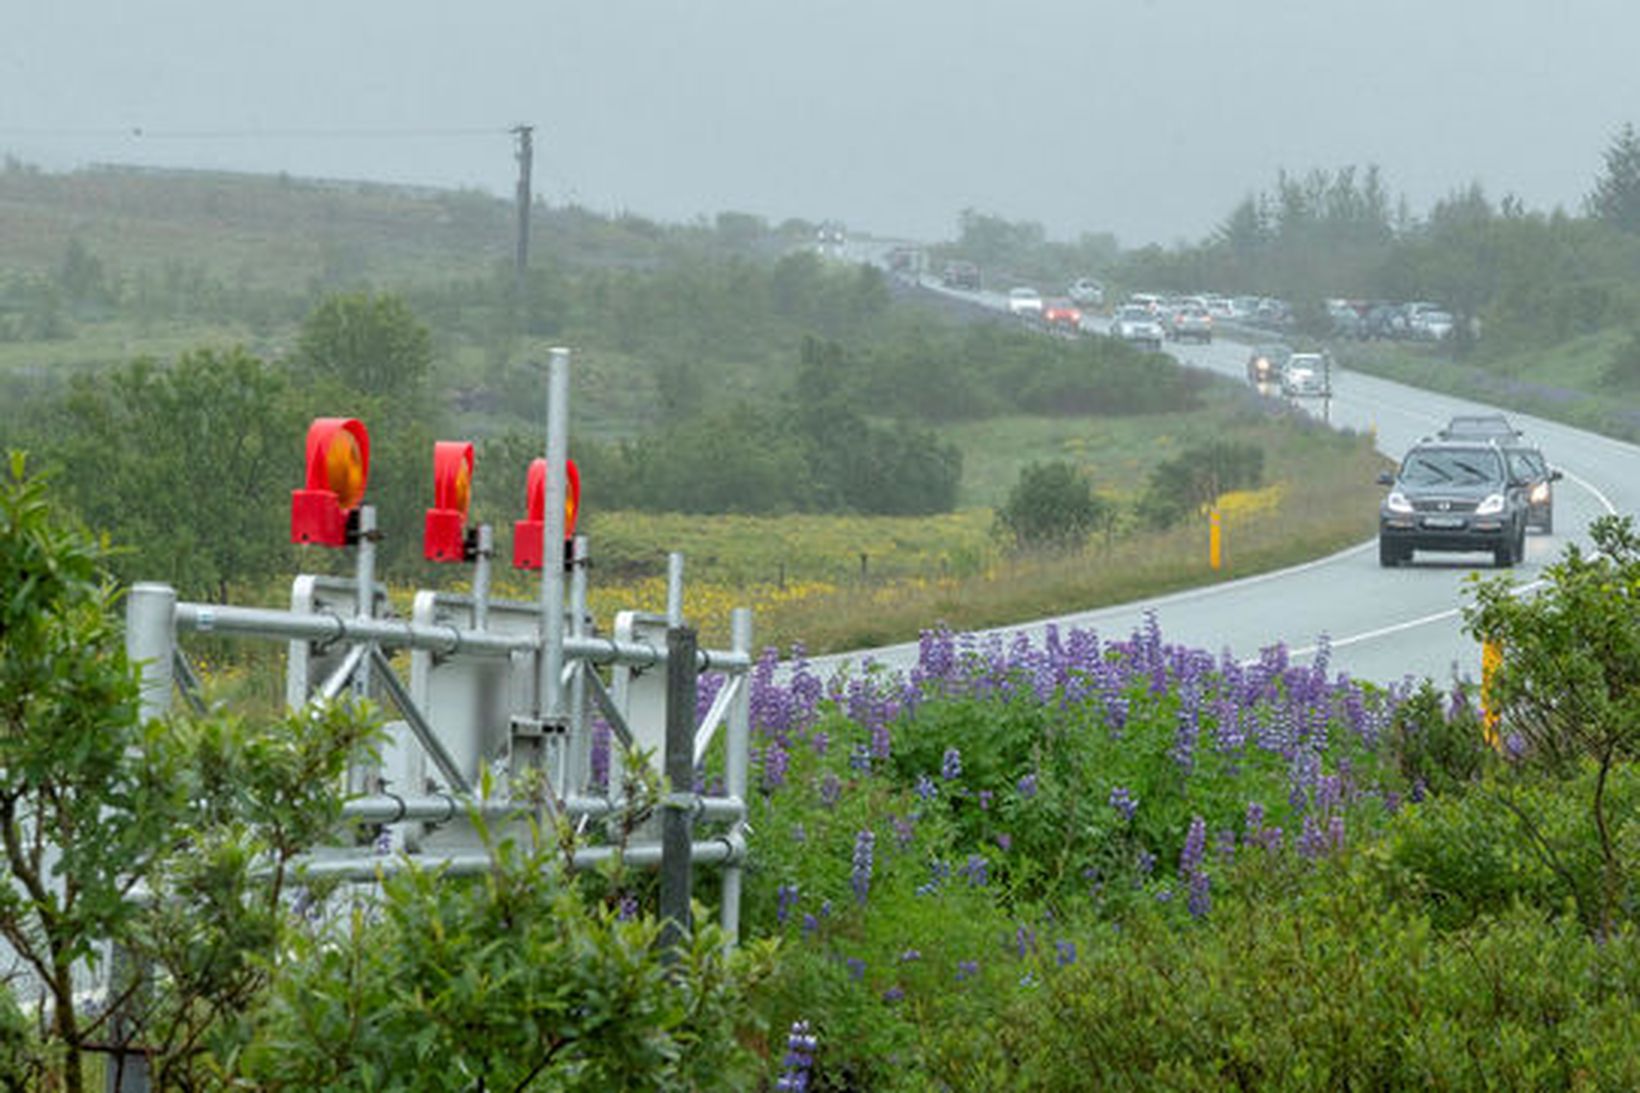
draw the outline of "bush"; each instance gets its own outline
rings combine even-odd
[[[1094,529],[1106,524],[1114,514],[1114,505],[1094,494],[1088,481],[1071,463],[1055,461],[1044,464],[1033,463],[1023,469],[1004,506],[997,514],[998,527],[1020,548],[1079,549]]]
[[[1151,473],[1137,507],[1140,518],[1155,529],[1171,527],[1186,517],[1216,503],[1221,494],[1237,490],[1259,488],[1263,483],[1264,450],[1255,444],[1224,440],[1214,440],[1192,447],[1157,466]]]

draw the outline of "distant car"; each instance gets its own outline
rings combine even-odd
[[[1330,366],[1326,357],[1319,353],[1294,353],[1288,359],[1282,369],[1280,382],[1282,394],[1288,397],[1324,397],[1330,395]]]
[[[1525,483],[1528,501],[1526,524],[1547,534],[1553,534],[1553,483],[1563,478],[1560,469],[1550,467],[1541,450],[1536,445],[1504,443],[1502,447],[1511,478]]]
[[[1085,307],[1102,307],[1105,299],[1105,289],[1101,283],[1091,278],[1083,277],[1072,282],[1067,291],[1072,301]]]
[[[1204,344],[1211,343],[1213,335],[1213,318],[1204,305],[1197,303],[1185,303],[1173,311],[1167,328],[1168,336],[1175,340],[1193,340]]]
[[[1109,328],[1110,336],[1129,343],[1160,350],[1165,336],[1162,325],[1144,305],[1128,304],[1118,310]]]
[[[1454,414],[1436,435],[1440,439],[1494,439],[1501,442],[1517,440],[1523,433],[1511,423],[1505,414],[1500,413]]]
[[[1052,299],[1045,302],[1042,312],[1042,319],[1051,327],[1062,330],[1080,331],[1084,313],[1069,299]]]
[[[1524,557],[1528,484],[1510,473],[1503,450],[1495,442],[1426,440],[1414,446],[1405,456],[1396,475],[1381,474],[1378,483],[1392,487],[1380,506],[1379,535],[1380,565],[1390,568],[1411,560],[1414,550],[1491,552],[1497,567],[1510,567]]]
[[[979,291],[982,286],[980,270],[972,261],[952,260],[944,264],[941,277],[942,284],[946,287],[970,291]]]
[[[1280,377],[1287,361],[1293,355],[1293,351],[1289,346],[1278,344],[1255,346],[1251,351],[1247,365],[1247,377],[1249,382],[1257,386],[1268,386],[1273,387],[1279,384]]]
[[[1043,299],[1037,289],[1026,287],[1017,287],[1009,291],[1007,306],[1011,314],[1024,317],[1041,317],[1044,309]]]

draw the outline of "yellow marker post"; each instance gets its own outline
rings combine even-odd
[[[1501,666],[1503,658],[1502,643],[1496,640],[1485,640],[1482,645],[1481,705],[1483,728],[1483,737],[1488,744],[1495,749],[1499,748],[1500,742],[1497,728],[1499,713],[1491,699],[1492,682],[1497,668]]]
[[[1209,546],[1209,560],[1210,568],[1216,571],[1221,568],[1222,554],[1222,524],[1220,511],[1215,508],[1210,511]]]

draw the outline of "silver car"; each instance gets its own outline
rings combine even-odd
[[[1132,344],[1140,345],[1160,351],[1165,336],[1163,327],[1148,308],[1142,305],[1126,305],[1117,312],[1109,328],[1110,336]]]

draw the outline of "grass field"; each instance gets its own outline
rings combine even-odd
[[[710,643],[725,643],[730,608],[753,607],[759,644],[788,648],[798,641],[815,654],[914,639],[923,628],[939,624],[962,630],[994,626],[1127,601],[1185,587],[1244,576],[1313,558],[1371,537],[1380,490],[1373,479],[1387,465],[1364,438],[1276,422],[1242,420],[1222,405],[1188,415],[1169,415],[1107,431],[1101,422],[1013,421],[992,454],[1000,466],[1049,457],[1072,458],[1065,441],[1084,437],[1091,468],[1123,466],[1121,501],[1130,501],[1151,466],[1176,452],[1193,427],[1260,442],[1267,452],[1265,488],[1223,498],[1224,560],[1218,572],[1207,567],[1207,515],[1160,534],[1121,523],[1115,533],[1072,555],[1018,554],[993,535],[994,509],[975,505],[947,515],[925,518],[881,518],[852,516],[702,517],[588,511],[586,528],[594,560],[591,610],[601,628],[622,608],[665,610],[665,555],[676,550],[685,555],[685,614]],[[531,584],[516,581],[505,594],[531,598]]]
[[[1336,350],[1340,363],[1346,367],[1436,391],[1474,399],[1629,440],[1640,440],[1640,391],[1615,387],[1606,380],[1605,370],[1627,335],[1615,330],[1580,337],[1556,346],[1491,357],[1479,363],[1458,362],[1423,347],[1414,348],[1393,344],[1340,344]]]

